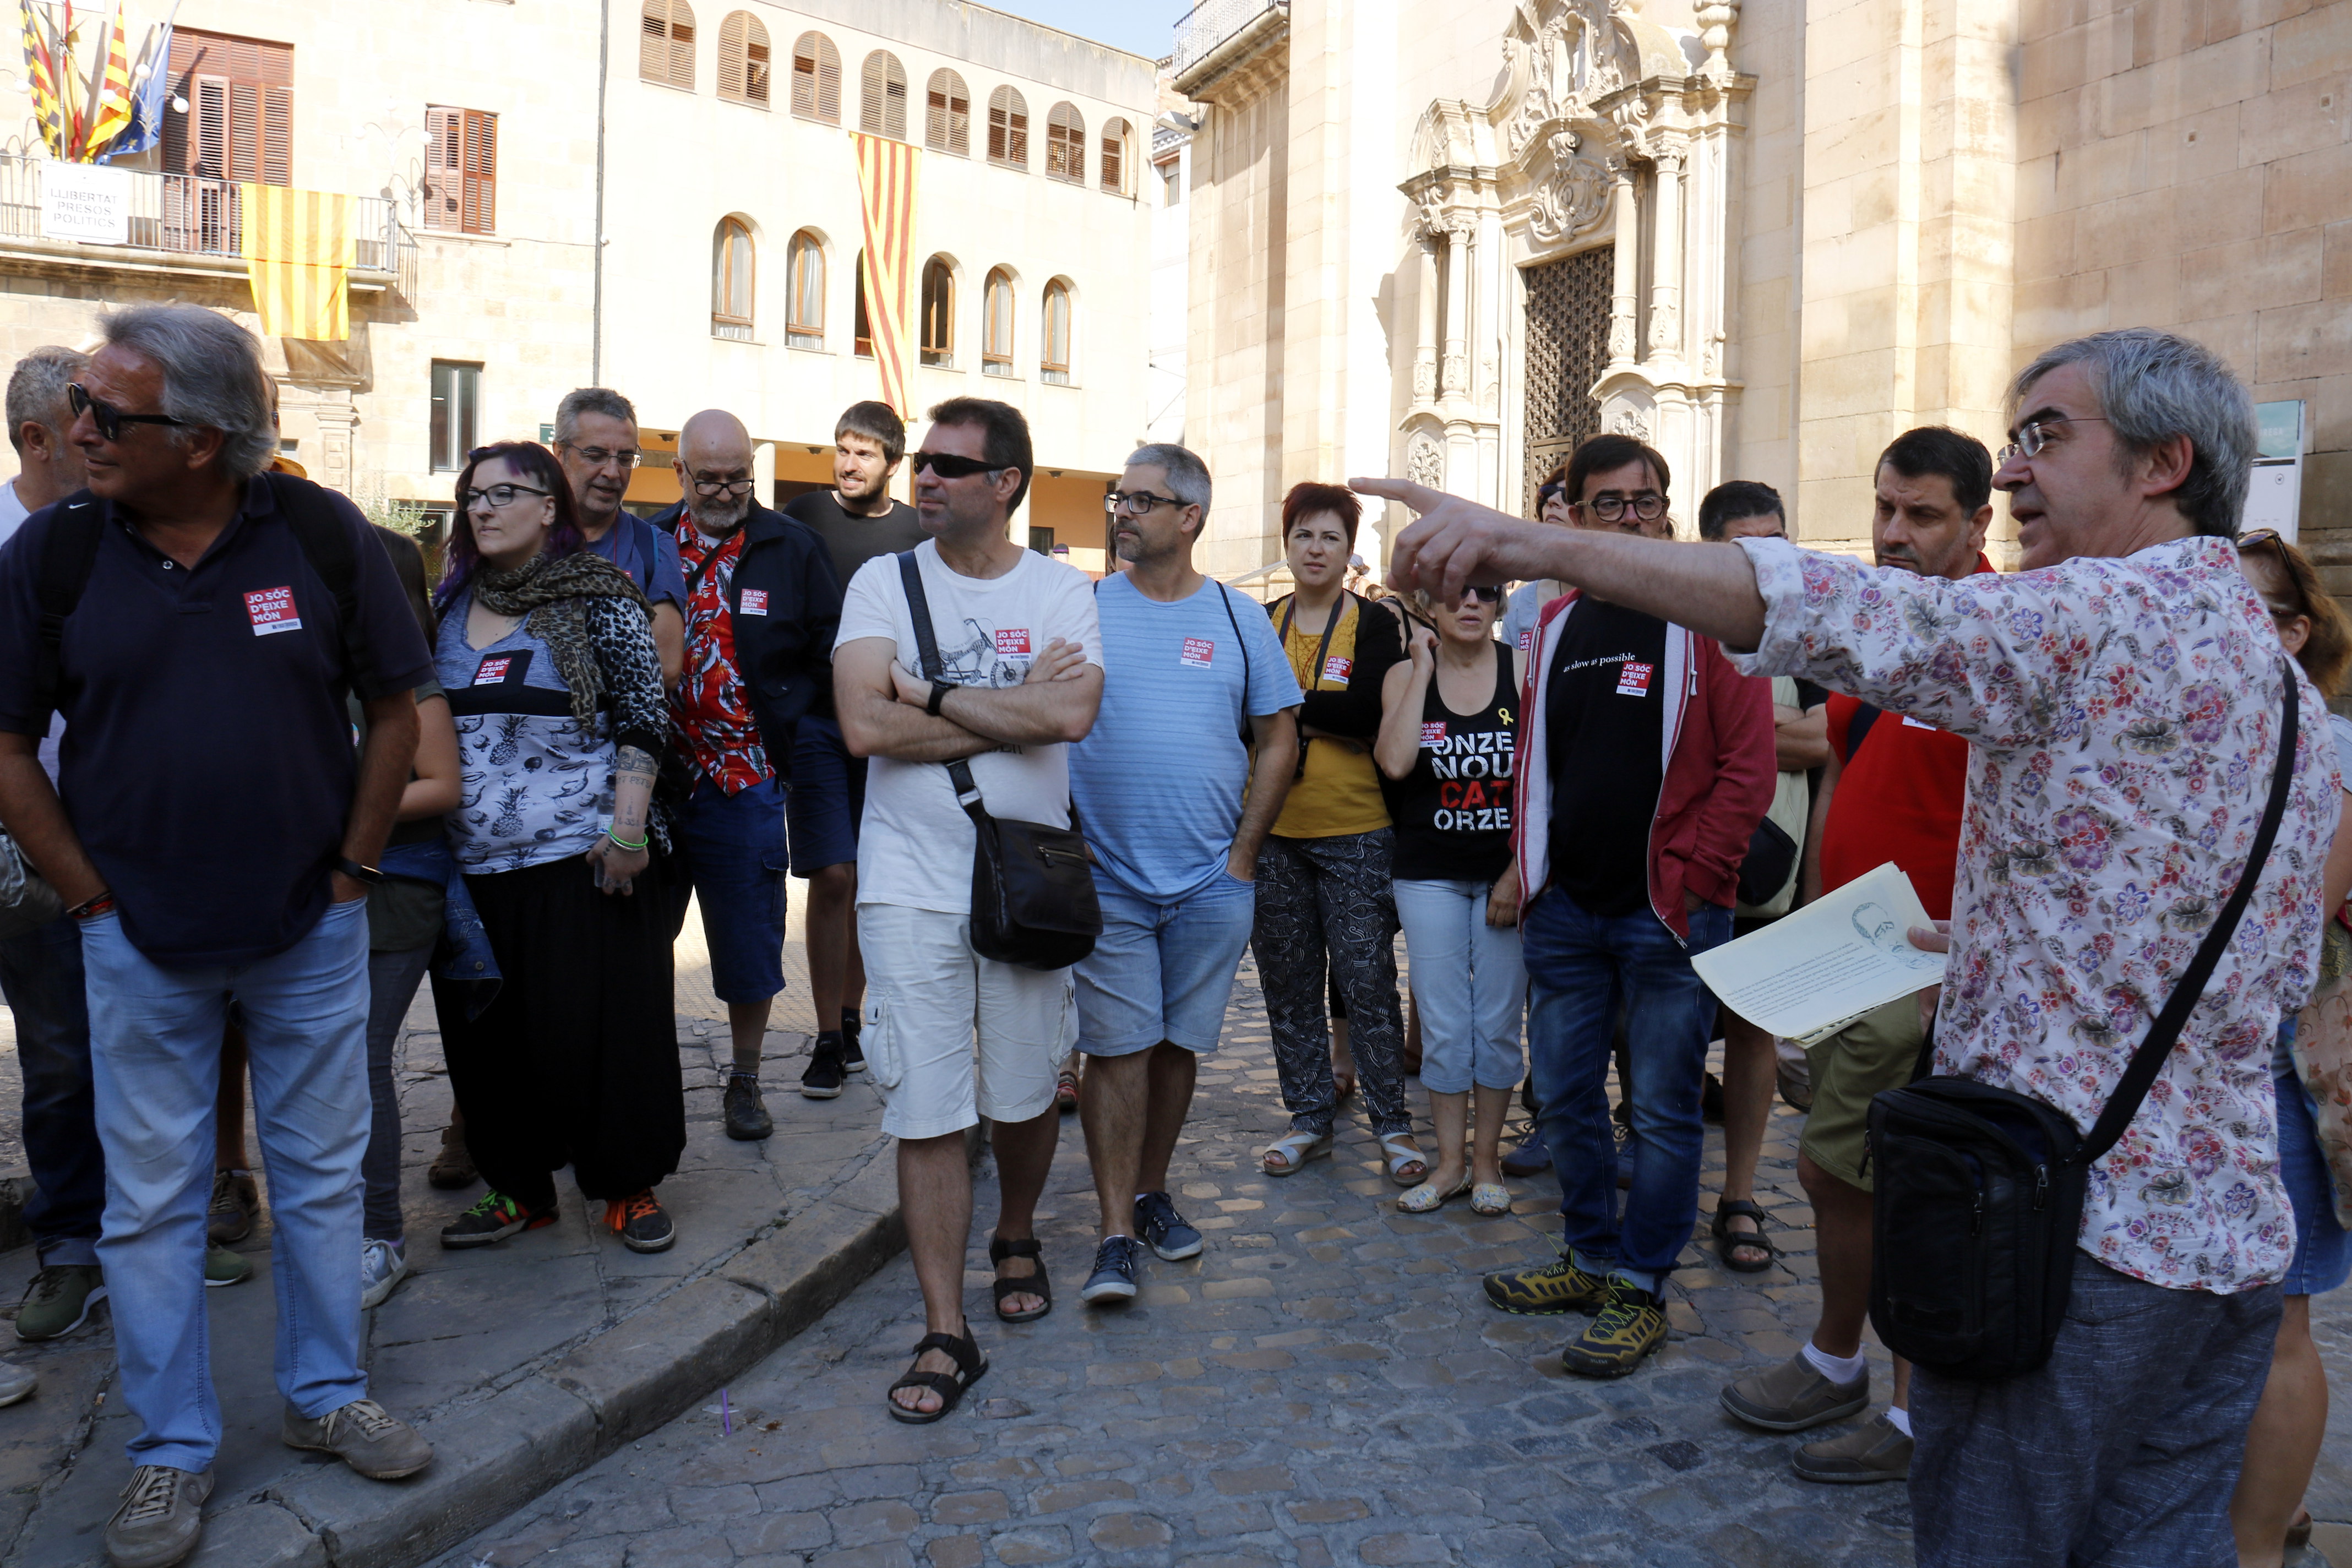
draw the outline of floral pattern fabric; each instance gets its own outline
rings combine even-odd
[[[715,542],[699,532],[689,513],[681,513],[676,526],[686,575],[695,579],[685,617],[686,665],[673,701],[676,721],[698,775],[715,781],[730,797],[772,776],[736,657],[733,621],[727,595],[745,543],[741,528]]]
[[[2043,571],[1945,581],[1808,552],[1781,541],[1744,541],[1768,609],[1758,651],[1734,660],[1751,673],[1798,674],[1971,742],[1952,932],[1937,1031],[1937,1070],[2000,1084],[2059,1107],[2087,1131],[2242,871],[2273,780],[2286,677],[2299,685],[2299,735],[2288,808],[2242,922],[2137,1117],[2116,1146],[2091,1170],[2080,1245],[2105,1264],[2156,1285],[2230,1293],[2280,1280],[2294,1247],[2294,1221],[2278,1172],[2271,1049],[2279,1021],[2311,994],[2319,961],[2321,872],[2337,814],[2338,769],[2321,699],[2282,650],[2263,604],[2242,579],[2230,541],[2192,537],[2117,558],[2080,558]]]

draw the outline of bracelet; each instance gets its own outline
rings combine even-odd
[[[110,890],[102,890],[91,898],[66,910],[67,917],[78,920],[90,919],[112,910],[116,904]]]
[[[642,852],[647,848],[650,837],[649,831],[646,837],[634,843],[627,842],[618,837],[608,826],[604,836],[616,847],[627,853]]]
[[[934,680],[931,684],[931,689],[924,710],[932,717],[941,716],[941,709],[944,699],[948,692],[958,688],[952,683]]]

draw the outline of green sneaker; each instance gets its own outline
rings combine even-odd
[[[1558,1315],[1573,1310],[1590,1313],[1600,1309],[1607,1294],[1607,1279],[1579,1268],[1565,1254],[1552,1263],[1536,1268],[1500,1271],[1484,1276],[1483,1286],[1490,1304],[1505,1311],[1521,1315]]]
[[[1562,1349],[1563,1370],[1577,1375],[1604,1380],[1628,1375],[1664,1341],[1666,1325],[1661,1299],[1620,1279],[1607,1279],[1605,1302],[1587,1328]]]
[[[101,1270],[97,1265],[55,1265],[40,1268],[30,1283],[21,1301],[16,1321],[17,1337],[28,1342],[58,1339],[84,1324],[92,1307],[108,1295]]]
[[[206,1288],[217,1288],[239,1284],[252,1278],[256,1270],[250,1259],[218,1244],[208,1244],[205,1254],[204,1278]]]
[[[553,1223],[558,1215],[555,1204],[540,1210],[528,1209],[510,1197],[491,1189],[440,1233],[440,1242],[445,1248],[457,1249],[489,1245],[530,1229],[535,1229]]]

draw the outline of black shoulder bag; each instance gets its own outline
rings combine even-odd
[[[2297,686],[2288,672],[2277,762],[2267,804],[2242,876],[2086,1137],[2056,1106],[2011,1089],[1965,1078],[1927,1077],[1930,1047],[1913,1082],[1874,1096],[1868,1111],[1868,1149],[1874,1177],[1870,1320],[1888,1349],[1945,1376],[1989,1383],[2032,1373],[2048,1361],[2069,1300],[2089,1166],[2111,1150],[2133,1120],[2238,927],[2276,837],[2290,788],[2298,726]]]
[[[974,951],[983,958],[1040,971],[1065,969],[1090,954],[1103,924],[1086,844],[1077,829],[1075,805],[1071,810],[1072,826],[1065,828],[993,816],[987,811],[966,760],[946,763],[958,800],[976,828],[971,885],[971,940]],[[944,684],[944,670],[917,560],[911,550],[897,556],[925,676],[936,685]]]

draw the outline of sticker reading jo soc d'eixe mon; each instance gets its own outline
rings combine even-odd
[[[244,596],[254,635],[257,637],[301,629],[302,624],[290,585],[246,593]]]
[[[1645,697],[1650,688],[1654,667],[1651,663],[1629,661],[1621,667],[1615,694],[1637,697]]]
[[[1187,637],[1183,640],[1179,663],[1184,667],[1205,668],[1213,667],[1213,639]]]

